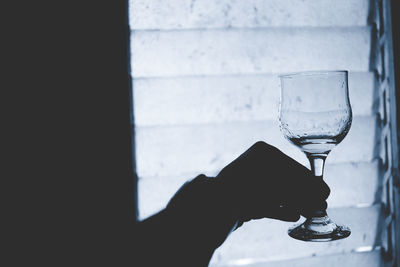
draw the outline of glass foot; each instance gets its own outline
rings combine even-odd
[[[352,233],[348,227],[338,225],[331,221],[327,215],[323,217],[315,217],[308,219],[303,223],[299,225],[296,225],[288,230],[288,234],[293,238],[304,241],[311,241],[318,242],[331,241],[341,239],[348,237]]]

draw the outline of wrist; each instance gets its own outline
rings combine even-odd
[[[237,228],[238,218],[235,214],[233,204],[227,196],[225,188],[223,188],[217,179],[213,177],[208,177],[204,175],[200,175],[192,180],[184,184],[177,192],[168,204],[166,210],[171,215],[179,219],[179,227],[193,238],[197,238],[199,242],[203,242],[209,246],[216,248],[221,245],[231,231]]]

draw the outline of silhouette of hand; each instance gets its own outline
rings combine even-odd
[[[228,165],[214,178],[201,175],[184,184],[171,199],[163,213],[165,217],[162,224],[169,229],[161,232],[160,236],[169,234],[168,240],[173,239],[182,246],[178,251],[186,250],[185,255],[190,258],[202,258],[192,254],[206,252],[205,263],[209,260],[214,250],[222,244],[232,230],[252,219],[269,218],[287,221],[297,221],[301,216],[310,217],[315,210],[325,210],[327,206],[326,200],[331,190],[320,177],[313,176],[310,170],[286,155],[274,147],[263,142],[257,142],[240,156]],[[156,218],[150,221],[157,222]],[[191,244],[187,249],[186,244]]]
[[[297,221],[301,215],[308,217],[316,210],[325,210],[327,206],[326,200],[330,193],[330,190],[326,183],[319,177],[313,176],[310,170],[286,155],[276,148],[263,142],[257,142],[240,156],[224,168],[216,177],[216,183],[224,200],[230,203],[238,217],[240,224],[251,219],[257,219],[265,217],[287,221]]]

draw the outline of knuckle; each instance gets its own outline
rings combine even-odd
[[[263,141],[258,141],[252,146],[255,151],[264,152],[269,152],[278,150],[277,148]]]
[[[325,184],[326,190],[326,194],[325,192],[326,198],[328,198],[331,192],[331,190],[327,184]]]
[[[260,141],[256,142],[253,146],[254,148],[259,149],[264,149],[268,147],[269,145],[263,141]]]

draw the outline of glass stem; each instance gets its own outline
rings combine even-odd
[[[318,180],[319,179],[323,179],[324,168],[325,162],[327,155],[321,154],[307,154],[307,156],[309,160],[311,168],[311,170]],[[322,217],[327,216],[326,210],[316,210],[311,217]]]
[[[310,162],[312,173],[313,171],[314,176],[323,178],[324,167],[326,156],[327,155],[322,155],[318,154],[318,155],[309,154],[307,156]]]

